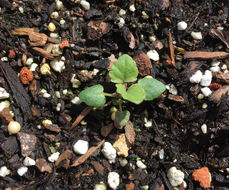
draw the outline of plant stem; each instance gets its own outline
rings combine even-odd
[[[103,93],[105,96],[117,98],[117,93],[111,93],[113,94],[104,92]]]

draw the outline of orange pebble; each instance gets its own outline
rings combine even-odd
[[[126,190],[134,190],[135,184],[133,183],[129,183],[131,184],[126,184],[125,186]]]
[[[63,40],[59,45],[59,46],[61,49],[65,47],[69,47],[69,42],[67,40]]]
[[[9,52],[10,56],[14,57],[16,54],[14,50],[9,50]]]
[[[211,186],[211,175],[208,168],[207,167],[203,167],[203,168],[198,169],[193,172],[192,175],[192,176],[195,181],[199,181],[200,182],[200,186],[204,188],[210,188]]]
[[[31,80],[32,82],[33,79],[33,75],[32,71],[30,71],[27,67],[23,67],[20,72],[20,79],[23,84],[29,84]]]

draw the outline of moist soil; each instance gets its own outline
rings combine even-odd
[[[9,94],[10,107],[1,111],[0,144],[0,167],[5,166],[11,171],[9,175],[0,178],[0,189],[94,189],[95,184],[102,182],[106,184],[109,189],[107,176],[109,172],[117,172],[120,176],[120,184],[118,189],[142,189],[146,188],[154,190],[173,189],[167,176],[167,171],[174,166],[185,174],[186,189],[198,190],[203,189],[198,182],[193,180],[192,174],[197,168],[208,167],[212,180],[210,189],[223,190],[229,189],[229,140],[229,115],[228,90],[220,94],[214,93],[229,83],[227,71],[220,69],[221,79],[217,74],[213,74],[211,89],[215,97],[198,98],[202,88],[200,84],[190,82],[189,78],[198,70],[204,71],[211,69],[211,62],[220,62],[220,68],[224,65],[229,66],[228,53],[229,43],[229,0],[173,0],[137,0],[133,1],[115,0],[101,0],[89,1],[91,10],[85,10],[78,1],[64,0],[62,10],[57,10],[55,0],[40,0],[26,1],[0,0],[0,54],[1,58],[0,69],[0,84]],[[120,159],[124,156],[117,156],[115,163],[109,163],[102,153],[100,145],[105,141],[113,144],[121,134],[125,134],[125,129],[115,128],[111,116],[110,109],[117,104],[108,97],[106,106],[100,109],[89,108],[85,103],[74,104],[70,101],[87,87],[97,84],[103,85],[106,92],[115,92],[115,87],[110,81],[108,74],[111,65],[121,54],[127,54],[136,59],[140,72],[139,78],[149,75],[169,86],[167,90],[159,97],[152,101],[147,101],[137,105],[127,102],[123,103],[123,110],[129,110],[131,114],[130,119],[136,135],[125,159],[129,162],[123,167],[120,163]],[[25,62],[30,57],[38,66],[33,72],[33,80],[24,85],[18,76],[23,66],[30,68]],[[61,72],[57,72],[51,68],[51,75],[42,75],[40,71],[41,65],[64,57],[65,69]],[[78,139],[88,141],[89,148],[94,147],[93,151],[88,156],[83,158],[73,151],[73,145]],[[36,160],[36,165],[28,167],[27,173],[22,176],[18,176],[17,169],[21,167],[26,156]],[[10,120],[18,121],[22,127],[20,133],[13,135],[8,134],[7,126]],[[59,44],[66,39],[70,44],[63,47],[60,53],[48,51],[50,45]],[[30,37],[32,31],[49,36],[46,40],[42,37],[33,44]],[[157,61],[150,60],[145,54],[150,50],[156,50],[161,58]],[[50,37],[48,25],[52,21],[56,27],[57,38]],[[49,162],[48,158],[53,152],[59,152],[61,156],[56,162]],[[81,83],[78,88],[73,88],[71,81],[73,73]],[[179,31],[176,24],[184,20],[187,24],[186,30]],[[202,39],[194,39],[190,36],[193,31],[202,33]],[[53,125],[44,127],[41,122],[46,119],[52,120]],[[139,159],[146,165],[146,169],[137,168],[136,163]],[[55,11],[59,13],[59,18],[51,18],[51,13]],[[197,51],[208,52],[206,56],[197,56]],[[26,28],[25,33],[18,33],[12,30]],[[46,89],[49,97],[41,93],[40,89]],[[218,56],[213,52],[224,52],[225,56]],[[207,127],[207,132],[200,129],[204,123]],[[126,14],[120,16],[120,9],[126,10]],[[136,9],[133,13],[129,8],[133,4]],[[124,25],[119,24],[121,16],[125,21]],[[186,54],[191,51],[195,53],[190,57]],[[56,91],[60,91],[60,96],[56,97]],[[179,185],[177,189],[184,189],[183,185]],[[65,19],[65,23],[60,24],[61,19]],[[148,120],[150,126],[144,126]],[[42,38],[44,43],[40,44]],[[14,116],[9,115],[13,112]]]

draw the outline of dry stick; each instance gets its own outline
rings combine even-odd
[[[174,55],[174,46],[173,45],[171,32],[169,30],[169,43],[170,53],[172,64],[175,68],[176,67]]]
[[[75,128],[84,117],[91,111],[93,107],[91,106],[89,106],[85,108],[75,120],[71,127],[70,127],[69,131],[70,131]]]
[[[205,60],[210,59],[221,59],[229,56],[229,53],[225,52],[212,52],[196,51],[187,51],[189,52],[185,52],[184,57],[184,59],[201,59]]]
[[[186,32],[190,30],[194,24],[198,17],[200,13],[198,12],[195,17],[193,21],[190,26],[186,29]]]

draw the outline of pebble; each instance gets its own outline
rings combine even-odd
[[[212,90],[211,92],[210,88],[206,87],[202,88],[201,89],[201,93],[202,91],[203,95],[207,97],[211,95],[212,94]]]
[[[200,182],[200,186],[204,188],[210,188],[211,186],[211,175],[208,168],[207,167],[203,167],[203,168],[198,169],[193,172],[192,175],[193,179],[196,181]]]
[[[100,184],[96,184],[94,188],[94,190],[106,190],[107,189],[105,184],[103,183],[98,183]]]
[[[30,67],[30,71],[36,71],[36,69],[38,66],[38,64],[34,63],[32,63]]]
[[[177,24],[177,29],[182,31],[186,29],[187,27],[187,23],[184,21],[182,21]]]
[[[132,5],[130,5],[129,9],[131,12],[135,12],[136,10],[135,6],[134,5],[133,3]]]
[[[75,153],[83,155],[83,154],[87,153],[89,145],[90,144],[86,141],[82,140],[78,140],[73,146],[73,149]]]
[[[28,169],[29,168],[25,166],[21,166],[23,167],[18,168],[17,172],[19,176],[23,176],[26,172],[27,174]]]
[[[209,106],[205,103],[202,104],[202,109],[205,109]]]
[[[0,176],[3,177],[4,177],[10,174],[10,170],[5,166],[2,166],[0,169]]]
[[[57,59],[55,59],[51,61],[50,64],[53,70],[55,70],[55,71],[60,73],[61,72],[65,69],[65,65],[64,61],[60,61],[62,60],[58,61]]]
[[[109,160],[109,163],[115,163],[116,155],[116,151],[110,142],[105,142],[103,145],[102,152],[105,157]]]
[[[31,159],[30,157],[26,157],[24,160],[23,164],[26,166],[32,166],[36,164],[35,160]]]
[[[167,86],[166,84],[166,89],[167,89],[170,91],[168,92],[174,95],[177,95],[178,93],[178,92],[175,86],[173,85],[175,84],[168,84]]]
[[[199,83],[201,80],[203,75],[201,71],[199,70],[197,70],[189,79],[190,82],[193,83]]]
[[[204,135],[205,134],[207,133],[207,125],[205,124],[204,123],[201,127],[201,129]]]
[[[158,61],[160,59],[159,56],[158,52],[155,50],[151,50],[147,52],[148,57],[153,60],[156,61]]]
[[[225,64],[223,64],[221,68],[223,70],[227,70],[227,65]]]
[[[25,65],[31,65],[33,62],[33,58],[28,58],[25,63]]]
[[[174,187],[181,185],[182,182],[184,182],[184,173],[180,170],[176,169],[176,167],[171,167],[168,171],[167,176],[169,180],[171,185]]]
[[[60,153],[58,152],[56,152],[52,154],[48,157],[48,159],[50,162],[54,162],[58,160]]]
[[[126,11],[124,9],[120,9],[119,14],[121,16],[122,16],[126,15]]]
[[[117,19],[119,19],[118,25],[120,29],[121,28],[125,25],[125,20],[121,17]]]
[[[119,174],[115,172],[109,172],[108,175],[108,185],[109,185],[111,189],[117,189],[120,183],[120,181]]]
[[[123,158],[120,158],[119,161],[121,166],[124,167],[128,164],[128,163],[127,159]]]
[[[4,88],[0,87],[0,100],[4,99],[9,98],[9,94]]]
[[[78,96],[77,96],[75,97],[71,100],[72,105],[73,104],[76,104],[77,105],[81,103],[82,102]]]
[[[214,66],[210,68],[210,71],[215,72],[216,72],[220,71],[220,67],[218,66]]]
[[[210,70],[206,70],[203,76],[202,76],[200,84],[203,86],[209,86],[211,84],[212,78],[212,72]]]
[[[200,32],[191,32],[191,35],[193,39],[197,40],[201,40],[202,38],[202,33]]]
[[[140,160],[139,159],[136,163],[136,164],[139,168],[146,169],[147,168],[145,164]]]
[[[56,2],[56,6],[57,10],[59,10],[63,9],[64,6],[62,1],[58,0]]]
[[[212,62],[211,63],[212,68],[213,67],[218,66],[220,65],[220,61],[214,61]]]
[[[149,121],[146,117],[144,120],[144,123],[145,121],[144,126],[148,128],[152,127],[152,120],[150,119]]]
[[[90,3],[85,0],[81,0],[80,3],[81,6],[86,10],[90,10]]]
[[[205,96],[201,93],[199,94],[198,94],[197,98],[200,100],[204,98]],[[209,87],[204,87],[207,88]]]
[[[50,22],[48,26],[48,30],[51,32],[54,32],[56,29],[56,27],[54,23]]]

